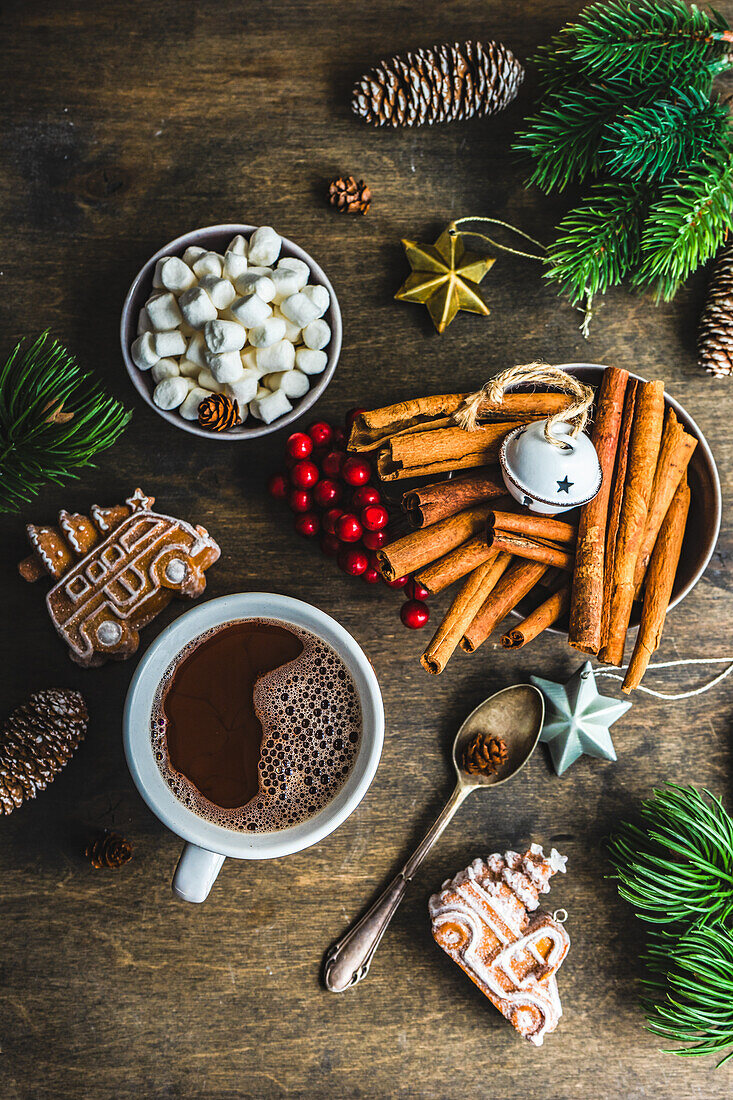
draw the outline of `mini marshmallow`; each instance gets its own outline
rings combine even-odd
[[[161,269],[166,258],[164,257],[159,259],[156,263],[153,276],[152,286],[157,289],[161,289],[163,285],[161,277]]]
[[[196,385],[188,394],[179,409],[181,415],[184,419],[195,422],[198,418],[198,410],[200,403],[208,396],[210,392]]]
[[[183,356],[179,361],[179,371],[182,376],[193,379],[198,377],[198,375],[202,369],[205,369],[202,364],[196,363]]]
[[[139,312],[138,316],[137,331],[137,335],[152,331],[152,325],[148,316],[146,308],[142,307]]]
[[[272,313],[271,308],[254,292],[247,294],[233,302],[229,309],[229,315],[248,329],[256,325],[262,324]]]
[[[249,343],[256,348],[266,348],[284,339],[285,335],[286,326],[284,321],[273,316],[266,319],[261,325],[255,326],[249,330],[248,335]]]
[[[330,294],[324,286],[320,285],[309,285],[303,288],[302,293],[309,298],[319,310],[318,317],[322,316],[330,306]]]
[[[256,265],[271,266],[277,259],[280,253],[282,242],[280,237],[271,226],[262,226],[255,230],[250,237],[248,256],[250,263]]]
[[[280,259],[277,266],[277,270],[289,270],[295,272],[298,278],[298,290],[303,289],[306,285],[310,276],[310,268],[305,262],[297,258],[285,256]]]
[[[208,350],[214,353],[220,353],[230,351],[240,351],[245,345],[247,338],[247,330],[237,322],[217,319],[205,323],[203,333],[205,342]]]
[[[225,387],[223,383],[217,382],[210,370],[205,369],[199,372],[197,380],[199,387],[212,392],[224,392]]]
[[[181,310],[173,294],[168,291],[157,297],[149,299],[146,308],[152,326],[155,331],[167,331],[177,328],[182,320]]]
[[[218,354],[206,353],[207,364],[215,380],[220,383],[234,382],[241,377],[243,370],[240,354],[234,351]]]
[[[287,268],[278,267],[272,274],[270,278],[274,285],[276,290],[274,301],[279,302],[297,293],[304,285],[297,271]]]
[[[245,409],[251,400],[255,399],[258,389],[258,378],[256,374],[248,371],[243,374],[242,377],[235,382],[227,384],[224,388],[227,395],[237,402],[240,410]]]
[[[320,316],[321,312],[319,308],[304,291],[302,291],[284,300],[280,305],[280,309],[285,317],[302,328]]]
[[[200,288],[206,291],[216,308],[224,310],[230,306],[237,296],[233,284],[227,280],[214,275],[205,275],[200,280],[199,284]]]
[[[184,263],[191,267],[195,261],[205,254],[206,250],[200,246],[192,245],[185,250],[182,258]]]
[[[301,338],[301,328],[285,317],[277,306],[273,305],[273,315],[285,323],[285,338],[294,343],[299,342]]]
[[[185,356],[189,360],[200,368],[204,368],[206,364],[205,354],[207,349],[204,337],[202,333],[196,332],[189,341]]]
[[[331,338],[331,330],[328,324],[322,320],[315,320],[307,325],[303,330],[303,340],[307,348],[314,350],[320,350],[327,346]]]
[[[236,235],[230,242],[226,251],[241,255],[246,257],[248,253],[248,241],[241,235]]]
[[[304,347],[296,350],[295,360],[297,368],[306,375],[314,375],[323,372],[327,364],[328,357],[325,352]]]
[[[180,372],[179,366],[175,359],[171,358],[161,358],[152,368],[151,373],[152,379],[156,384],[166,379],[179,376]]]
[[[272,393],[268,392],[266,396],[254,399],[250,404],[250,412],[265,423],[269,424],[279,417],[292,410],[292,405],[283,391],[279,391]]]
[[[187,397],[188,389],[187,380],[181,377],[172,377],[160,381],[156,386],[153,392],[153,400],[156,406],[167,411],[174,409],[181,405]]]
[[[267,387],[260,383],[254,399],[259,400],[269,395],[272,391]]]
[[[180,331],[187,341],[195,334],[196,330],[190,325],[186,322],[182,321],[179,327],[178,331]]]
[[[160,277],[161,285],[166,289],[174,293],[180,293],[188,289],[196,283],[196,277],[191,268],[178,257],[172,256],[163,259],[160,264]]]
[[[300,398],[309,390],[310,386],[309,378],[298,370],[294,369],[265,375],[264,381],[270,389],[284,393],[289,398]]]
[[[237,279],[236,284],[237,292],[242,296],[246,296],[252,293],[256,293],[264,302],[269,303],[276,297],[276,290],[275,285],[269,277],[253,272],[251,269]]]
[[[131,347],[131,356],[136,366],[143,370],[148,370],[160,359],[160,355],[155,351],[155,339],[153,333],[147,332],[136,338]]]
[[[257,365],[257,349],[248,347],[240,353],[240,358],[245,372],[252,371],[259,377],[267,373],[267,368],[262,368]]]
[[[256,352],[257,366],[261,373],[271,373],[293,369],[295,361],[295,347],[288,341],[283,339],[274,344],[264,348],[258,348]]]
[[[180,309],[186,322],[196,329],[201,329],[206,322],[217,318],[217,310],[204,288],[196,286],[183,293],[179,300]]]
[[[248,264],[246,256],[232,251],[227,251],[224,256],[223,275],[228,279],[233,282],[247,271]]]
[[[195,274],[199,279],[209,274],[221,277],[222,272],[222,258],[216,252],[203,252],[195,261],[192,266]]]
[[[159,357],[176,357],[185,354],[187,349],[187,342],[182,333],[178,330],[169,331],[156,333],[153,338],[155,350]]]
[[[271,267],[254,265],[254,267],[248,263],[248,271],[255,275],[271,277],[273,270]]]

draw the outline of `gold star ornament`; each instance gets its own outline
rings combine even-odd
[[[490,312],[478,285],[495,261],[495,257],[483,256],[467,251],[463,243],[462,234],[450,224],[434,244],[424,244],[404,239],[402,243],[412,272],[396,294],[395,299],[426,305],[438,333],[442,333],[452,321],[460,309],[486,316]]]

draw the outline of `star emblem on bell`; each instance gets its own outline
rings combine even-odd
[[[444,332],[460,310],[486,315],[490,312],[478,285],[495,262],[495,257],[481,255],[468,251],[464,246],[462,234],[450,224],[432,245],[405,239],[401,240],[412,272],[395,295],[396,299],[426,305],[438,333]]]
[[[562,492],[569,493],[570,488],[572,487],[574,483],[569,481],[568,477],[566,475],[562,480],[558,480],[558,492]]]

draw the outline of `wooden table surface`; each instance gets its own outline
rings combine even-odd
[[[367,981],[337,997],[318,984],[322,953],[387,881],[436,814],[452,785],[447,748],[462,717],[489,693],[532,674],[565,679],[580,663],[559,637],[545,636],[524,653],[503,652],[492,640],[476,656],[458,655],[440,678],[428,678],[417,659],[426,637],[401,628],[398,595],[351,580],[291,532],[289,518],[267,498],[263,484],[281,454],[285,432],[239,447],[208,443],[169,426],[138,399],[123,370],[117,332],[122,299],[133,275],[154,250],[188,229],[218,222],[269,223],[313,253],[333,280],[344,316],[344,346],[336,376],[316,410],[325,418],[423,393],[473,388],[499,369],[533,359],[608,362],[666,379],[714,447],[727,503],[731,491],[730,382],[713,380],[696,367],[693,342],[706,279],[700,274],[667,306],[618,290],[600,305],[587,343],[578,332],[579,315],[542,282],[539,264],[501,255],[484,284],[493,311],[487,320],[464,314],[439,338],[422,308],[392,301],[406,270],[399,237],[434,239],[451,218],[470,214],[495,214],[546,240],[564,204],[525,189],[509,145],[532,93],[495,119],[397,133],[370,130],[350,114],[353,79],[383,55],[444,40],[495,36],[524,59],[580,6],[555,0],[467,3],[217,0],[97,3],[93,0],[6,0],[0,22],[2,73],[0,328],[4,356],[19,336],[50,328],[136,412],[124,437],[81,482],[47,490],[19,516],[2,517],[2,715],[38,688],[55,685],[82,689],[92,714],[88,738],[53,787],[0,824],[2,1051],[0,1097],[9,1100],[285,1097],[521,1098],[729,1097],[733,1068],[662,1054],[644,1027],[635,992],[639,927],[609,881],[601,842],[615,822],[665,779],[701,784],[730,800],[732,680],[701,697],[674,705],[640,695],[614,730],[617,764],[583,758],[558,779],[542,747],[519,778],[494,795],[469,800],[419,873],[378,952]],[[362,805],[334,835],[299,855],[263,864],[227,862],[207,902],[200,908],[173,900],[169,884],[181,844],[145,807],[124,766],[120,712],[136,660],[84,672],[70,663],[47,618],[41,589],[21,582],[13,565],[25,553],[24,522],[51,522],[59,509],[120,502],[139,484],[166,512],[206,525],[222,546],[222,559],[208,574],[207,596],[269,588],[308,600],[341,621],[371,657],[384,694],[388,727],[380,769]],[[522,1041],[430,939],[427,896],[476,856],[532,842],[557,845],[568,857],[568,874],[554,884],[549,906],[567,908],[572,948],[559,976],[564,1018],[540,1051]],[[732,536],[726,516],[717,552],[701,583],[669,620],[660,658],[730,654]],[[135,860],[116,873],[94,872],[81,854],[90,830],[119,829],[135,844]],[[323,202],[328,179],[343,172],[367,179],[375,200],[366,218],[340,217]],[[176,601],[144,632],[142,650],[186,607]],[[434,601],[435,622],[448,597]]]

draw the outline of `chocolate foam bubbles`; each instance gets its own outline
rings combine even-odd
[[[257,619],[225,623],[193,639],[168,667],[157,689],[152,711],[151,741],[158,768],[177,799],[202,818],[230,830],[265,833],[278,831],[304,822],[322,810],[340,791],[353,767],[361,742],[362,716],[357,688],[344,662],[328,644],[307,630],[276,620]],[[256,678],[252,699],[262,732],[257,773],[257,793],[242,805],[224,809],[205,796],[189,778],[171,765],[166,736],[168,721],[164,704],[177,670],[195,650],[224,629],[245,623],[287,630],[303,645],[298,657]]]

